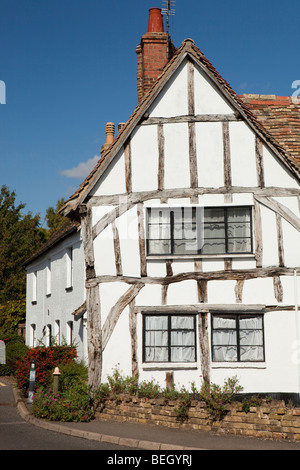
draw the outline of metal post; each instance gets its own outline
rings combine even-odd
[[[30,368],[29,383],[29,390],[28,399],[28,403],[31,404],[33,400],[33,397],[35,385],[36,367],[36,361],[33,359],[31,362]]]
[[[54,393],[58,393],[59,385],[59,381],[60,371],[58,367],[56,367],[53,373],[53,389]]]

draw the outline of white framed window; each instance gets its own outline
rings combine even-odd
[[[37,271],[36,271],[32,273],[32,299],[31,301],[34,305],[37,301]]]
[[[60,345],[60,320],[55,320],[54,327],[54,335],[55,341],[57,345]]]
[[[34,348],[35,346],[36,348],[36,324],[31,324],[30,327],[30,346]]]
[[[67,332],[66,330],[67,335],[66,336],[68,346],[73,344],[73,321],[69,321],[68,323],[67,321]]]
[[[164,362],[177,363],[187,363],[196,362],[196,319],[195,315],[185,314],[143,314],[143,363],[149,363],[153,362],[160,363]]]
[[[147,209],[147,255],[177,255],[212,255],[253,254],[252,206],[199,207],[188,206],[186,207],[174,207],[162,208],[152,207]]]
[[[51,259],[49,259],[47,260],[46,271],[46,296],[50,296],[51,294]]]
[[[68,247],[66,251],[66,289],[71,289],[73,286],[73,249],[72,247]]]
[[[46,343],[48,347],[51,347],[52,345],[52,325],[50,324],[48,324],[46,328]]]

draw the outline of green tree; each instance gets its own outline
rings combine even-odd
[[[46,221],[48,229],[47,234],[47,238],[50,238],[60,227],[66,223],[66,218],[58,213],[58,211],[63,205],[65,201],[64,198],[57,200],[56,208],[50,207],[46,210]]]
[[[1,189],[0,194],[0,293],[0,305],[12,300],[19,300],[24,298],[26,294],[26,272],[24,268],[24,264],[29,257],[44,243],[46,239],[44,231],[40,227],[40,218],[38,214],[34,216],[30,213],[24,214],[23,211],[25,204],[21,203],[16,206],[16,195],[14,191],[10,191],[7,186],[3,185]]]

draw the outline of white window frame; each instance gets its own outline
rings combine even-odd
[[[74,251],[72,246],[66,249],[66,289],[68,290],[73,288],[73,259]]]
[[[36,304],[37,302],[37,271],[34,271],[32,274],[32,301],[31,299],[32,304]]]
[[[47,261],[46,270],[46,296],[50,296],[51,294],[51,260],[50,257]]]

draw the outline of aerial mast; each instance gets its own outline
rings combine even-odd
[[[169,21],[170,16],[176,15],[175,14],[175,7],[176,1],[174,0],[163,0],[163,3],[162,14],[166,16],[166,31],[168,39],[168,58],[169,56],[169,52],[170,34],[170,19]]]
[[[170,25],[170,16],[173,16],[175,13],[175,7],[176,1],[174,0],[163,0],[163,5],[162,12],[166,17],[166,31],[169,37]]]

